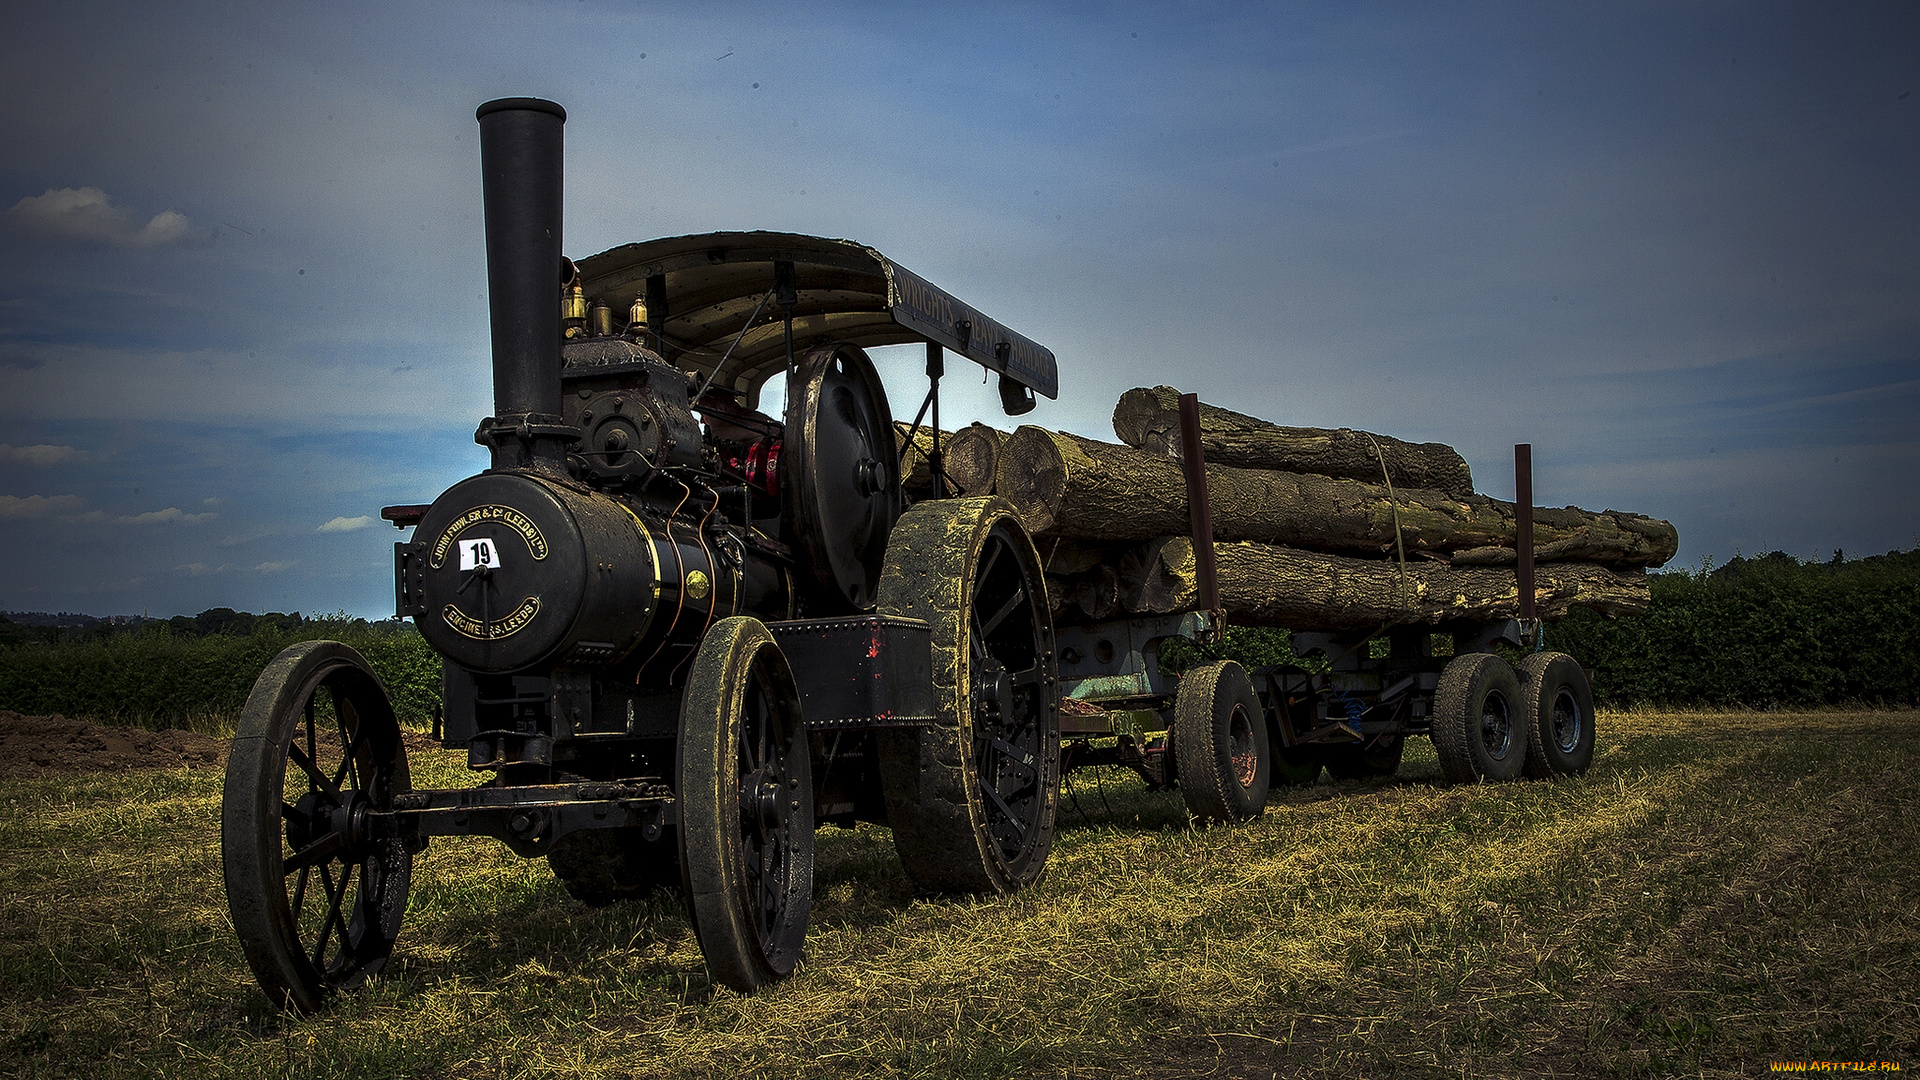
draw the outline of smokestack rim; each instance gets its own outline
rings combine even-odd
[[[558,103],[543,99],[528,97],[513,97],[492,100],[481,104],[476,111],[476,120],[482,119],[494,112],[513,110],[523,110],[543,112],[556,116],[564,123],[567,118],[565,109]]]

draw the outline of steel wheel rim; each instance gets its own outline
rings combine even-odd
[[[411,855],[401,840],[370,837],[366,824],[369,811],[391,805],[395,768],[379,760],[366,706],[354,668],[338,667],[320,673],[308,686],[287,743],[277,792],[280,853],[276,863],[283,887],[278,898],[285,926],[314,983],[331,988],[352,988],[380,969],[397,934],[410,881]],[[289,786],[301,794],[289,801]]]
[[[1513,728],[1510,708],[1505,695],[1496,690],[1491,690],[1486,695],[1482,705],[1480,721],[1480,740],[1488,755],[1495,760],[1504,758],[1511,748],[1513,741]]]
[[[987,831],[1003,859],[1015,863],[1038,838],[1046,807],[1046,787],[1042,770],[1045,706],[1042,700],[1049,651],[1040,647],[1045,633],[1041,610],[1034,603],[1035,591],[1003,526],[994,527],[983,546],[968,613],[968,648],[973,674],[972,712],[974,769],[980,785]]]
[[[796,959],[803,943],[805,919],[795,926],[794,916],[795,830],[799,808],[793,793],[799,781],[793,776],[791,733],[780,733],[776,693],[757,657],[742,708],[738,782],[742,824],[740,852],[747,903],[765,958],[779,970],[789,955]]]
[[[1251,789],[1257,780],[1258,760],[1251,723],[1243,706],[1235,704],[1229,725],[1229,742],[1230,760],[1236,782],[1243,789]]]
[[[1582,739],[1585,722],[1577,700],[1570,689],[1562,688],[1555,696],[1552,706],[1552,723],[1555,745],[1562,754],[1573,754]]]

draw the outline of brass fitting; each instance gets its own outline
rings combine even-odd
[[[562,306],[563,335],[568,341],[579,338],[585,335],[588,310],[588,304],[583,287],[576,273],[563,289]]]

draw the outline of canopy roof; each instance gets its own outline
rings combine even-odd
[[[775,284],[776,262],[792,262],[798,299],[792,314],[795,353],[828,341],[868,346],[932,341],[1049,398],[1057,397],[1057,369],[1053,354],[866,246],[852,241],[756,230],[665,238],[625,245],[577,261],[588,298],[603,300],[619,314],[652,292],[648,318],[660,331],[664,358],[684,368],[710,374],[751,314]],[[750,394],[784,368],[786,357],[782,310],[770,298],[714,382]],[[664,318],[657,306],[664,291]]]

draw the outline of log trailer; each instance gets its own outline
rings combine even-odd
[[[1239,821],[1262,814],[1272,786],[1312,783],[1325,770],[1339,780],[1386,777],[1398,770],[1407,737],[1431,737],[1444,777],[1453,783],[1579,774],[1592,763],[1595,733],[1591,691],[1585,672],[1570,656],[1542,650],[1542,626],[1534,611],[1531,446],[1515,447],[1519,619],[1382,626],[1356,632],[1292,632],[1288,639],[1299,661],[1247,670],[1231,659],[1199,664],[1175,679],[1162,665],[1161,653],[1169,640],[1211,645],[1223,635],[1197,398],[1189,393],[1180,399],[1182,452],[1201,611],[1066,623],[1055,628],[1062,703],[1063,775],[1088,766],[1123,766],[1137,772],[1151,788],[1179,786],[1191,815],[1203,822]],[[1497,643],[1531,652],[1515,666],[1493,651]],[[1435,655],[1435,636],[1451,638],[1450,654]],[[1380,657],[1372,646],[1383,638],[1388,646]]]

